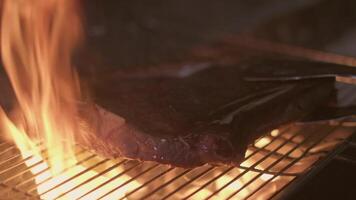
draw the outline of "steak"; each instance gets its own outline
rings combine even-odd
[[[212,66],[198,70],[192,70],[191,74],[173,76],[164,74],[160,75],[156,73],[143,75],[136,71],[130,74],[130,70],[126,70],[125,73],[113,72],[93,85],[95,96],[95,103],[100,106],[91,106],[90,112],[86,114],[92,128],[90,132],[78,136],[78,142],[99,154],[109,158],[116,158],[120,157],[144,161],[153,161],[164,164],[187,168],[199,166],[206,164],[238,166],[243,159],[247,146],[263,134],[284,125],[300,121],[304,119],[312,120],[315,112],[321,109],[328,108],[336,103],[335,76],[321,76],[322,70],[318,73],[313,68],[312,75],[308,75],[305,68],[302,74],[305,78],[286,80],[280,81],[281,74],[278,75],[278,79],[274,81],[270,77],[272,73],[267,70],[268,81],[245,81],[246,77],[256,74],[256,68],[248,75],[249,70],[257,66],[237,65],[227,66]],[[327,73],[338,74],[339,68],[343,75],[347,67],[339,66],[335,71]],[[306,62],[302,65],[313,65],[316,63]],[[278,62],[272,62],[275,66],[278,70]],[[321,69],[324,65],[318,63],[317,67]],[[288,72],[282,75],[288,78]],[[356,73],[353,68],[349,73]],[[263,66],[258,65],[263,72]],[[296,63],[293,68],[298,69]],[[271,61],[265,61],[266,65]],[[257,76],[261,78],[261,72]]]

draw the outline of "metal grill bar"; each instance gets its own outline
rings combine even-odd
[[[64,184],[74,179],[96,167],[105,163],[111,160],[107,159],[104,159],[106,160],[103,160],[89,167],[85,170],[80,172],[73,176],[68,179],[64,180],[66,181],[61,182],[61,184],[56,185],[48,190],[40,194],[41,195],[49,193],[49,192],[54,190],[63,184]]]
[[[185,170],[181,173],[178,175],[177,175],[167,182],[161,185],[150,193],[149,193],[145,196],[141,198],[143,199],[148,199],[148,197],[149,197],[161,189],[165,187],[181,177],[192,171],[194,169],[187,169]]]
[[[3,151],[1,151],[0,156],[1,156],[9,151],[14,150],[12,149],[16,149],[16,147],[14,146],[10,146],[10,147],[6,149]],[[1,166],[1,162],[0,164]]]
[[[86,159],[79,161],[81,162],[76,163],[76,165],[80,164],[91,159],[95,157],[95,155],[91,155],[85,158]],[[52,177],[49,177],[45,179],[44,180],[37,183],[37,185],[40,185],[52,179]],[[37,186],[35,185],[33,186],[29,189],[30,194],[31,193],[32,193],[36,191],[37,190]],[[62,171],[61,173],[63,173],[71,169],[71,167],[68,167],[63,170]],[[75,166],[74,164],[73,166]],[[43,173],[42,171],[41,173]]]
[[[30,194],[31,190],[29,191],[24,191],[20,189],[20,186],[25,185],[25,184],[30,182],[33,181],[34,178],[36,174],[33,174],[32,177],[29,178],[23,181],[16,185],[12,187],[8,184],[7,183],[12,179],[14,179],[21,174],[23,174],[23,172],[29,172],[29,170],[33,167],[41,163],[38,163],[28,167],[27,169],[23,171],[18,174],[16,174],[12,177],[9,177],[9,178],[2,181],[2,185],[3,184],[8,186],[8,190],[4,190],[1,192],[5,192],[9,190],[12,190],[23,193],[28,196],[32,197],[34,196]],[[43,172],[38,172],[37,175],[41,173]],[[83,152],[85,151],[83,150],[82,150]],[[43,163],[45,162],[40,162]],[[46,170],[45,168],[44,171]],[[47,169],[48,171],[48,168]]]
[[[0,161],[0,166],[5,165],[7,166],[10,161],[11,163],[11,160],[13,160],[17,158],[21,158],[23,156],[18,152],[17,154],[13,155],[13,157],[8,158],[5,160],[1,162]],[[30,156],[24,159],[21,159],[19,163],[18,164],[20,165],[24,163],[28,160],[32,158],[34,156]],[[12,145],[9,149],[16,149],[16,146]],[[43,153],[45,151],[42,147],[41,149],[41,153]],[[2,173],[1,171],[0,173]]]
[[[46,168],[36,173],[32,174],[33,175],[29,178],[23,181],[14,187],[20,188],[18,187],[21,187],[23,185],[24,185],[32,181],[34,181],[35,177],[43,173],[48,170],[50,170],[50,167],[46,167]],[[77,162],[69,167],[68,167],[61,171],[61,173],[73,166],[74,166],[81,163],[82,162],[84,162],[82,161],[78,161],[80,162]],[[87,151],[83,150],[79,152],[78,152],[77,156],[82,154],[86,152]],[[40,184],[50,179],[50,177],[46,179],[45,178],[42,182],[38,183]],[[88,159],[92,158],[92,154],[91,156],[85,158],[84,161]],[[6,182],[5,180],[4,182]]]
[[[318,141],[314,143],[310,146],[307,149],[300,157],[295,159],[295,160],[290,163],[285,167],[279,171],[277,175],[274,175],[260,186],[252,193],[247,196],[246,199],[254,195],[255,193],[266,185],[273,179],[278,176],[283,172],[292,166],[300,160],[314,147],[323,140],[323,137],[321,137]],[[332,132],[336,130],[338,128],[335,128],[330,131],[331,132]],[[262,174],[257,175],[259,176]],[[293,152],[295,150],[294,148]],[[266,170],[268,170],[267,168]]]
[[[116,190],[122,187],[139,177],[155,168],[159,166],[159,164],[156,164],[143,171],[135,176],[134,176],[130,179],[121,184],[117,187],[109,191],[103,195],[98,198],[99,199],[100,199],[107,196]]]
[[[143,164],[141,163],[136,163],[136,164],[127,169],[120,173],[108,180],[99,185],[91,190],[90,190],[86,192],[82,195],[79,197],[77,198],[80,199],[85,196],[96,190],[105,185],[109,183],[117,178],[118,178],[128,172],[141,165]]]
[[[171,196],[178,191],[184,187],[185,187],[190,183],[204,175],[214,169],[216,167],[210,167],[200,173],[190,180],[188,181],[184,184],[177,188],[173,191],[162,198],[162,200],[166,199]]]
[[[256,162],[248,168],[242,172],[241,173],[226,184],[224,186],[217,190],[212,194],[208,197],[205,199],[209,199],[211,198],[218,193],[224,189],[229,185],[235,181],[240,178],[244,175],[249,171],[254,168],[259,164],[261,163],[268,158],[268,156],[273,154],[273,152],[270,152],[269,154],[265,156],[261,159]],[[288,140],[286,140],[276,148],[272,151],[277,151],[283,147],[286,144],[290,141],[297,137],[302,130],[298,130],[300,131],[296,131]],[[270,142],[269,144],[271,144]]]
[[[83,182],[83,183],[76,186],[70,190],[58,196],[58,198],[59,198],[78,188],[85,184],[90,182],[90,181],[94,180],[98,177],[105,174],[106,173],[118,167],[126,162],[127,162],[127,160],[123,160],[119,162],[110,167],[103,171],[99,173],[95,176],[92,177]]]
[[[130,195],[135,193],[137,191],[143,188],[148,185],[155,180],[171,171],[175,168],[173,167],[171,167],[166,170],[162,172],[150,179],[142,185],[141,186],[126,194],[125,197],[121,198],[122,199],[129,197]]]
[[[217,176],[210,180],[206,183],[204,184],[196,190],[184,198],[184,200],[189,198],[191,197],[203,189],[210,184],[216,180],[229,172],[233,169],[234,169],[234,167],[230,167],[224,171]]]
[[[0,175],[2,175],[7,172],[16,168],[24,165],[26,161],[31,160],[29,159],[34,158],[33,154],[32,156],[30,156],[22,160],[9,168],[8,168],[4,170],[0,171]],[[20,153],[19,155],[16,155],[16,156],[9,159],[10,160],[12,160],[16,157],[21,157]],[[48,150],[42,150],[41,153],[44,153]],[[37,164],[41,162],[40,160],[38,163],[35,164]],[[6,164],[5,162],[4,164]]]
[[[183,199],[187,199],[189,198],[198,192],[203,189],[207,186],[233,169],[235,168],[233,167],[231,167],[229,168],[223,172],[218,176],[217,176],[206,183],[190,194]],[[256,148],[256,150],[244,159],[247,160],[260,151],[266,150],[265,149],[265,148],[272,144],[276,139],[284,138],[280,136],[282,136],[282,135],[289,130],[290,130],[289,127],[287,128],[281,132],[282,133],[272,139],[269,143],[265,144],[262,148]],[[251,167],[244,167],[240,165],[239,167],[240,169],[251,170]],[[285,140],[285,144],[286,143],[294,138],[289,138],[291,139]],[[256,166],[258,165],[257,163]],[[260,170],[255,170],[258,171]]]
[[[1,183],[2,186],[4,186],[4,189],[2,189],[0,195],[2,196],[6,193],[10,191],[14,191],[13,192],[22,194],[28,198],[32,198],[34,197],[30,194],[26,192],[24,192],[15,188],[10,185],[4,184],[6,183]]]
[[[206,183],[190,194],[183,199],[187,199],[191,197],[210,184],[232,170],[235,167],[231,167],[226,170],[222,172],[219,176],[217,176],[210,180]],[[277,139],[284,138],[280,136],[284,135],[282,134],[289,130],[290,129],[285,129],[281,134],[276,137],[273,138],[270,143],[265,144],[262,148],[257,148],[257,150],[252,153],[251,156],[245,158],[245,160],[246,160],[254,155],[260,151],[266,150],[264,149],[269,146]],[[265,159],[261,159],[257,162],[255,163],[250,167],[246,167],[240,166],[237,168],[244,169],[245,171],[249,170],[258,172],[262,173],[262,171],[254,169],[253,168],[255,167]],[[283,146],[289,142],[293,140],[293,139],[297,134],[293,135],[295,136],[288,138],[290,139],[284,139],[284,143],[279,147]],[[272,154],[273,152],[268,153],[265,158]],[[279,148],[278,146],[276,150]],[[274,173],[268,172],[272,174]]]
[[[263,170],[254,168],[250,169],[249,167],[245,167],[240,166],[236,167],[236,168],[244,170],[247,170],[251,172],[262,173],[266,174],[267,175],[274,175],[278,173],[278,172],[269,171],[265,172]],[[300,174],[298,173],[290,173],[284,172],[286,173],[282,173],[281,175],[286,176],[297,176]]]
[[[48,154],[44,159],[44,160],[40,160],[40,161],[31,165],[28,165],[27,168],[28,169],[26,169],[3,180],[3,182],[6,182],[4,183],[11,181],[9,180],[15,179],[15,178],[20,176],[31,171],[31,169],[35,167],[41,165],[39,164],[45,163],[46,158],[47,160],[48,158]],[[50,168],[47,168],[43,170],[49,169]],[[81,151],[84,152],[84,150]],[[35,175],[36,174],[32,175],[35,176]],[[67,159],[69,158],[68,156]]]
[[[260,173],[251,180],[245,184],[244,185],[244,186],[239,189],[226,199],[230,199],[243,189],[245,188],[253,182],[259,177],[263,174],[261,173]],[[313,136],[311,135],[307,137],[304,141],[287,152],[286,155],[288,155],[305,143]],[[264,170],[263,170],[264,172],[269,170],[279,162],[284,159],[285,156],[282,157],[275,161],[268,167]]]

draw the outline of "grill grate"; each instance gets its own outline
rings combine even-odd
[[[287,127],[278,132],[274,131],[261,139],[248,149],[245,161],[238,167],[223,167],[205,166],[193,169],[182,169],[148,162],[142,163],[134,161],[122,160],[115,161],[101,158],[77,146],[78,163],[67,169],[62,173],[67,175],[62,180],[49,184],[53,178],[43,176],[48,169],[42,160],[36,160],[34,156],[23,159],[17,150],[12,144],[0,143],[1,154],[0,175],[2,185],[1,192],[2,197],[8,196],[13,199],[15,195],[30,198],[55,198],[73,197],[85,199],[99,198],[106,199],[119,199],[123,198],[134,199],[230,199],[249,198],[254,199],[258,197],[262,199],[270,198],[293,180],[304,174],[321,156],[325,156],[333,147],[341,142],[351,134],[352,128],[337,126],[305,125],[307,126]],[[48,185],[41,192],[37,191],[37,185]],[[42,181],[35,183],[35,178],[43,175]],[[81,170],[73,170],[78,165],[86,166]],[[30,169],[36,168],[37,173],[33,174]],[[31,160],[32,164],[26,166],[25,162]]]
[[[228,167],[204,166],[192,169],[184,169],[161,165],[151,162],[141,162],[125,160],[111,160],[100,157],[78,146],[76,148],[77,162],[55,177],[51,177],[46,164],[42,159],[35,156],[22,157],[14,145],[4,142],[0,142],[0,198],[5,199],[37,199],[41,198],[48,199],[248,199],[268,199],[273,197],[286,187],[305,174],[314,166],[319,163],[339,145],[343,143],[353,132],[354,128],[336,124],[322,125],[310,124],[284,127],[277,131],[273,131],[261,138],[247,149],[245,161],[238,167]],[[355,99],[348,94],[356,94],[356,92],[347,88],[340,98],[351,102]],[[43,158],[46,159],[46,150],[43,148]]]

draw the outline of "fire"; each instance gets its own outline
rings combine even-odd
[[[77,103],[80,99],[80,93],[77,76],[71,65],[71,56],[81,37],[81,28],[77,2],[72,0],[34,0],[30,1],[16,0],[4,0],[1,30],[1,50],[4,67],[9,77],[16,96],[17,105],[13,112],[14,120],[12,121],[1,111],[1,122],[5,133],[10,133],[16,144],[23,152],[32,151],[34,155],[39,153],[32,144],[42,140],[48,149],[49,162],[55,174],[73,161],[74,157],[72,149],[74,142],[74,134],[79,134],[79,128],[77,123],[78,111]],[[64,155],[73,157],[64,163]]]
[[[1,54],[3,63],[15,94],[17,103],[9,117],[0,106],[0,126],[3,133],[8,134],[13,141],[20,150],[26,164],[34,175],[37,186],[36,190],[42,199],[52,199],[58,197],[72,199],[81,195],[103,182],[111,180],[110,174],[99,175],[94,169],[89,169],[83,165],[77,165],[74,148],[75,144],[75,134],[83,134],[84,128],[79,126],[78,120],[82,122],[79,116],[79,103],[81,99],[78,76],[72,66],[71,60],[72,54],[82,38],[82,31],[79,4],[77,0],[4,0],[1,27]],[[95,181],[75,189],[64,196],[60,196],[90,178],[98,175]],[[115,198],[123,197],[127,191],[121,189],[113,194]],[[77,173],[83,173],[79,177],[69,180]],[[121,183],[122,179],[129,177],[124,175],[117,182]],[[110,188],[102,192],[109,192]],[[46,149],[46,155],[42,152]],[[138,183],[134,182],[136,187]]]

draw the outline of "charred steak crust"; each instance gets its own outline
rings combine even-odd
[[[206,164],[231,165],[238,165],[242,160],[248,144],[252,142],[265,133],[286,124],[298,121],[330,101],[335,94],[334,86],[335,78],[319,78],[315,79],[281,82],[245,82],[238,67],[211,67],[186,77],[141,77],[135,78],[134,76],[118,77],[113,76],[95,85],[96,103],[104,108],[96,107],[99,124],[97,128],[93,133],[79,136],[81,143],[100,154],[112,158],[121,157],[144,161],[154,161],[164,164],[187,168],[199,166]]]

